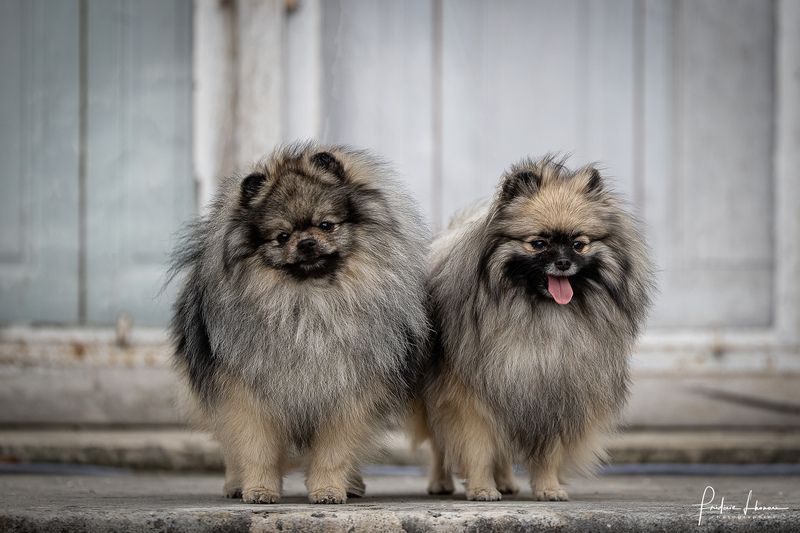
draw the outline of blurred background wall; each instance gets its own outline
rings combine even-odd
[[[800,186],[800,3],[789,0],[555,0],[551,1],[183,0],[0,0],[0,377],[0,425],[168,425],[180,422],[164,329],[175,287],[163,288],[168,255],[180,225],[202,211],[219,177],[240,171],[281,142],[305,137],[368,147],[391,160],[422,206],[433,228],[441,228],[453,212],[491,193],[504,168],[521,157],[554,151],[572,154],[572,164],[598,161],[644,222],[657,265],[660,291],[650,325],[634,359],[634,390],[625,423],[635,427],[746,427],[797,428],[800,424]]]

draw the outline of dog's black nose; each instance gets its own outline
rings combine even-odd
[[[571,266],[571,261],[570,261],[566,259],[560,259],[556,261],[555,262],[555,266],[560,270],[564,271],[568,270]]]
[[[297,248],[301,253],[308,254],[314,252],[318,244],[316,240],[312,238],[308,238],[298,241]]]

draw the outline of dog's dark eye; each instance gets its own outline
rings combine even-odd
[[[542,240],[535,240],[531,242],[532,247],[536,250],[543,250],[547,245],[546,241]]]
[[[276,240],[278,244],[282,245],[286,243],[289,239],[290,235],[286,232],[282,232],[277,235],[275,239]]]
[[[574,250],[579,251],[579,252],[583,250],[586,245],[583,242],[579,241],[575,241],[574,240],[573,245]]]
[[[319,228],[323,230],[324,231],[330,231],[334,229],[335,225],[335,224],[329,221],[324,221],[319,224]]]

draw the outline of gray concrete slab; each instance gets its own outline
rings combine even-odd
[[[0,460],[21,462],[75,463],[157,470],[193,471],[202,470],[209,471],[222,470],[222,458],[217,444],[207,433],[192,431],[185,428],[137,429],[7,429],[0,429]],[[800,463],[800,431],[753,431],[671,430],[655,431],[629,430],[610,437],[607,446],[611,461],[617,464],[656,463],[730,463],[735,464]],[[413,452],[406,436],[403,432],[391,432],[382,443],[371,461],[387,464],[414,465],[428,463],[429,451],[425,444]]]
[[[344,505],[324,506],[306,504],[302,475],[296,472],[287,477],[284,502],[274,505],[249,505],[221,497],[222,478],[218,475],[153,474],[86,471],[97,475],[54,475],[32,474],[0,475],[0,531],[90,530],[95,531],[283,531],[298,530],[321,531],[442,531],[459,530],[482,531],[744,531],[800,531],[800,476],[606,476],[570,483],[571,502],[532,502],[529,491],[493,504],[466,502],[462,490],[452,497],[432,497],[425,494],[425,480],[411,469],[396,469],[391,476],[374,469],[366,478],[368,495]],[[706,509],[698,527],[700,501],[707,485],[715,489],[714,506],[724,498],[724,511]],[[757,498],[760,509],[742,513],[751,489],[751,508]],[[767,509],[763,506],[788,508],[784,510]]]

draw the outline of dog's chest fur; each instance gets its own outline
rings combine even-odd
[[[501,325],[481,343],[483,365],[478,378],[485,398],[514,440],[526,450],[536,449],[556,437],[567,439],[577,438],[590,427],[608,420],[622,405],[627,391],[629,342],[610,325],[596,323],[603,318],[587,316],[579,310],[544,302],[531,313],[516,313],[513,305],[497,316]]]
[[[409,340],[417,333],[419,318],[409,312],[408,316],[399,315],[382,297],[366,295],[360,299],[339,297],[336,286],[322,293],[280,290],[280,301],[261,295],[218,299],[210,311],[236,317],[236,320],[210,320],[210,341],[226,373],[235,376],[249,387],[287,431],[301,440],[310,436],[326,421],[355,405],[367,411],[395,406],[406,391],[403,373],[409,363]]]

